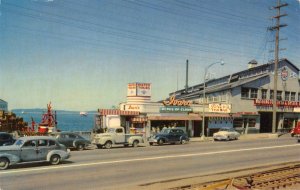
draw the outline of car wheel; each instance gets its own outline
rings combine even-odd
[[[134,140],[132,146],[134,147],[138,147],[139,141],[135,140],[135,142]]]
[[[300,139],[298,139],[298,143],[300,143]]]
[[[154,144],[151,142],[148,144],[151,146]]]
[[[226,140],[229,141],[230,140],[230,136],[227,136]]]
[[[9,166],[9,160],[6,158],[0,158],[0,170],[4,170],[8,168]]]
[[[294,137],[294,134],[291,134],[291,137]]]
[[[98,144],[96,145],[98,149],[102,149],[102,145]]]
[[[180,143],[182,144],[186,144],[188,142],[184,139],[182,139]]]
[[[161,139],[158,140],[158,145],[163,145],[164,141]]]
[[[50,163],[53,165],[58,165],[60,162],[60,156],[56,154],[54,155],[52,155],[50,159]]]
[[[78,144],[77,146],[77,150],[80,151],[84,150],[85,146],[82,144]]]
[[[104,146],[105,146],[106,149],[110,149],[112,146],[112,142],[111,141],[107,141]]]

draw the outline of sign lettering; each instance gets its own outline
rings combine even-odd
[[[192,103],[192,101],[181,100],[177,100],[174,95],[170,97],[169,100],[162,101],[164,102],[162,103],[166,106],[171,106],[169,105],[174,106],[190,106]]]

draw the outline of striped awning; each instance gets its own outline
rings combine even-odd
[[[99,109],[98,111],[100,115],[115,115],[130,116],[135,116],[139,115],[139,112],[137,111],[127,111],[115,109]]]

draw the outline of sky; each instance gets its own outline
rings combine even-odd
[[[100,108],[111,108],[126,100],[128,83],[137,82],[152,83],[151,101],[157,101],[167,98],[171,92],[184,88],[185,82],[185,62],[189,59],[189,86],[202,83],[205,67],[222,59],[226,65],[215,64],[208,71],[211,78],[216,78],[247,69],[247,63],[255,58],[260,65],[274,59],[274,46],[275,32],[267,29],[275,24],[275,20],[271,17],[276,15],[276,11],[270,8],[276,5],[276,0],[131,0],[0,0],[0,98],[8,102],[9,109],[44,108],[51,101],[54,109],[86,111],[94,111]],[[279,20],[289,26],[280,29],[280,48],[285,49],[280,52],[280,58],[287,58],[300,69],[300,0],[282,0],[290,5],[282,8],[282,13],[288,13]]]

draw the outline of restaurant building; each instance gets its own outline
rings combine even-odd
[[[205,101],[203,97],[204,83],[200,84],[169,93],[169,97],[161,101],[155,102],[151,101],[151,83],[132,83],[128,84],[127,95],[127,102],[120,103],[120,107],[118,112],[121,117],[120,125],[127,128],[134,128],[136,133],[142,133],[147,137],[158,132],[164,128],[177,127],[184,129],[191,137],[201,136],[203,111],[205,116],[205,135],[210,136],[216,131],[224,127],[233,127],[242,134],[253,133],[268,133],[272,132],[272,117],[274,88],[274,62],[260,65],[254,59],[248,63],[248,69],[219,78],[205,81]],[[287,131],[294,127],[300,116],[300,100],[299,69],[287,59],[283,59],[279,61],[278,70],[277,97],[277,112],[276,131]],[[104,113],[108,114],[112,110],[100,110],[99,113]]]
[[[274,88],[274,62],[260,65],[254,60],[248,62],[248,69],[226,76],[216,79],[206,81],[206,93],[205,100],[203,98],[203,84],[197,85],[170,93],[170,96],[175,94],[176,98],[180,99],[191,100],[202,105],[205,101],[205,111],[209,116],[205,119],[206,135],[211,135],[216,129],[227,126],[233,127],[242,133],[267,133],[272,132],[272,119]],[[295,126],[300,116],[300,97],[299,74],[299,69],[287,59],[283,59],[279,61],[278,69],[277,98],[276,131],[288,131]],[[213,113],[221,113],[226,115],[220,118],[209,117]],[[227,117],[231,118],[228,122],[225,118]]]

